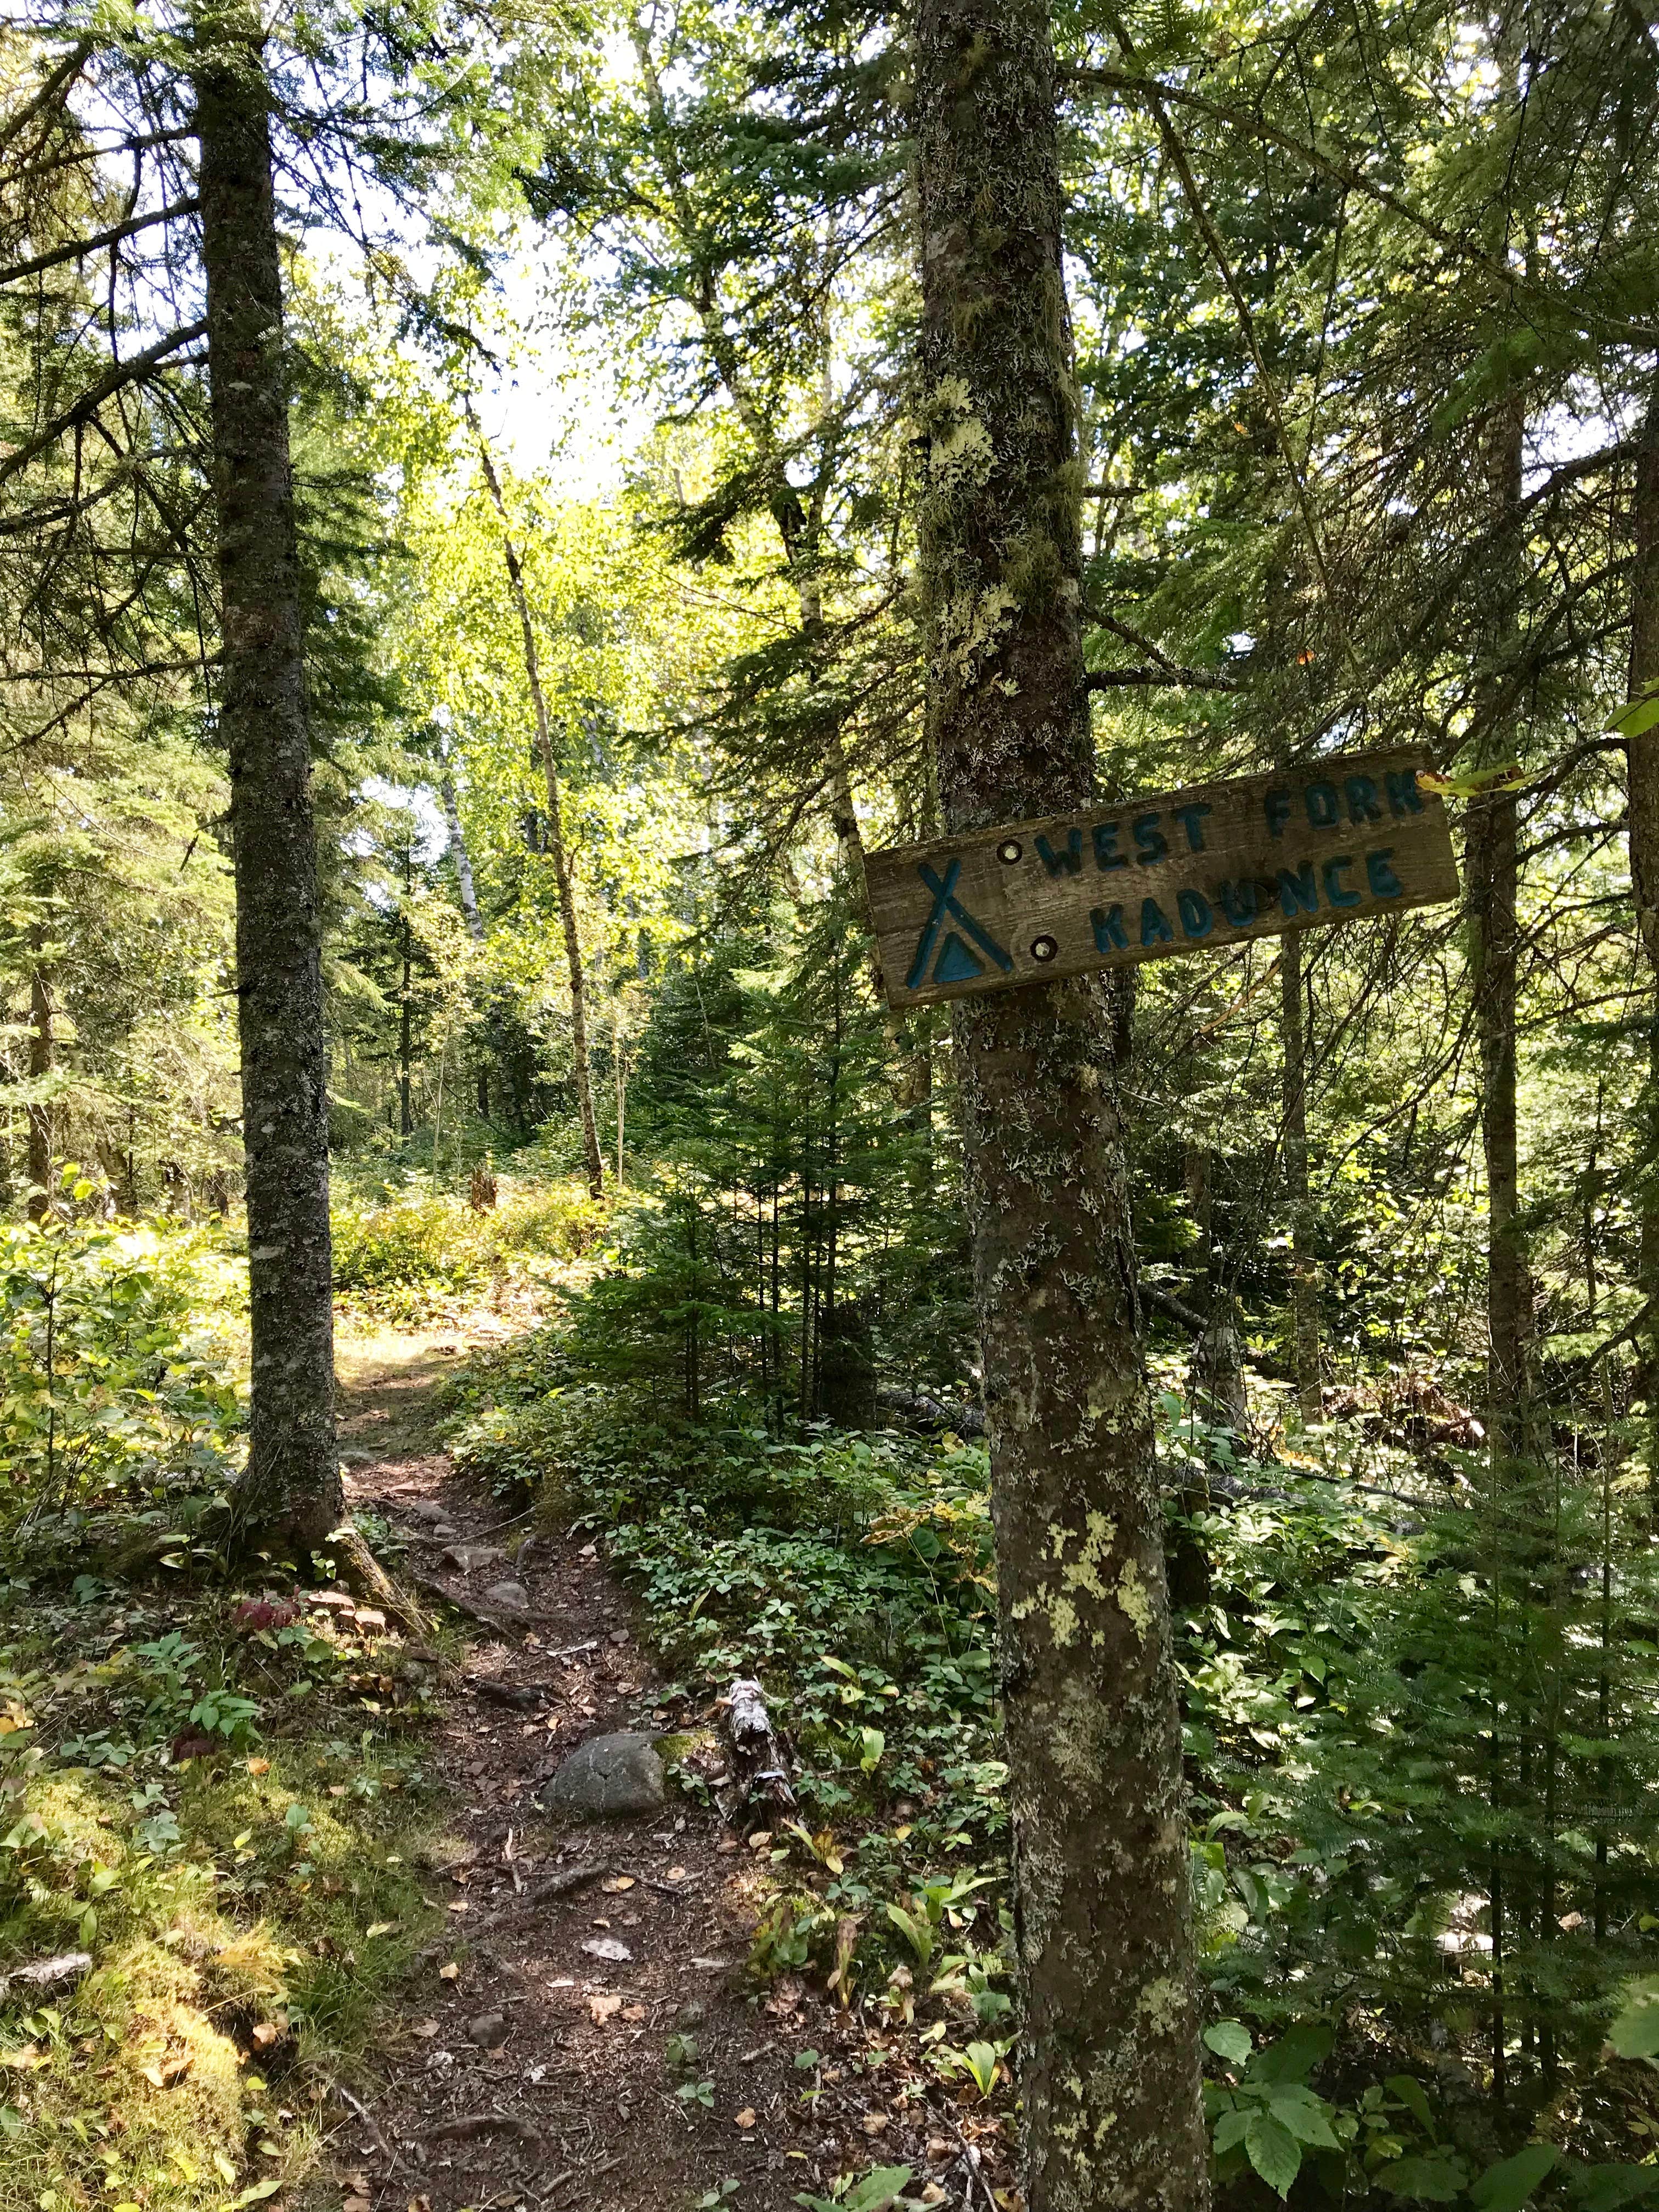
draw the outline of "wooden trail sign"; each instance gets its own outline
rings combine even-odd
[[[888,998],[896,1009],[1212,947],[1245,939],[1452,900],[1459,888],[1443,802],[1417,781],[1428,760],[1419,748],[1325,757],[1297,767],[871,854],[868,887]]]

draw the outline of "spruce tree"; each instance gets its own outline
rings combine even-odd
[[[1209,2202],[1206,2143],[1200,2109],[1186,1835],[1159,1500],[1140,1348],[1111,1026],[1103,988],[1091,980],[999,992],[960,1002],[956,1019],[975,1286],[991,1448],[1019,1971],[1024,2004],[1021,2074],[1027,2203],[1036,2212],[1134,2205],[1139,2212],[1194,2212]],[[1053,37],[1047,0],[926,0],[916,21],[915,90],[923,294],[919,399],[928,443],[920,532],[928,631],[928,720],[947,834],[1086,804],[1094,778],[1079,621],[1080,543],[1076,401],[1063,271]]]
[[[251,1443],[239,1502],[247,1517],[287,1528],[302,1544],[319,1545],[342,1519],[343,1498],[335,1431],[326,1065],[320,961],[321,934],[296,520],[289,447],[282,277],[273,189],[269,97],[258,15],[234,6],[197,18],[194,67],[223,635],[221,720],[229,754],[237,895],[237,993],[241,1039],[252,1346]]]

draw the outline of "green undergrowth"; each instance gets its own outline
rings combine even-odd
[[[233,1480],[242,1449],[243,1417],[237,1389],[234,1272],[222,1227],[173,1224],[133,1228],[56,1217],[45,1224],[0,1224],[0,1546],[25,1546],[34,1566],[176,1534],[187,1549]],[[69,1181],[66,1205],[91,1187]]]
[[[298,2203],[319,2169],[329,2085],[357,2069],[418,1948],[437,1921],[419,1886],[437,1817],[424,1771],[423,1721],[434,1708],[435,1655],[410,1647],[370,1609],[299,1602],[283,1578],[246,1595],[201,1583],[162,1592],[82,1574],[72,1586],[22,1580],[15,1571],[0,1607],[0,2212],[137,2206],[141,2212],[217,2212],[282,2197]],[[71,1961],[49,1986],[3,1979],[21,1967],[70,1954]]]
[[[1228,2208],[1443,2203],[1471,2209],[1659,2202],[1659,2075],[1604,2046],[1627,1984],[1655,1967],[1656,1584],[1653,1547],[1620,1497],[1509,1474],[1499,1502],[1336,1423],[1296,1441],[1295,1463],[1243,1459],[1166,1391],[1158,1402],[1160,1448],[1171,1500],[1217,1476],[1210,1505],[1170,1525],[1171,1545],[1202,1559],[1206,1584],[1178,1621],[1200,1943],[1214,2027],[1206,2054],[1221,2202]],[[456,1456],[504,1497],[537,1496],[550,1519],[594,1533],[635,1594],[688,1711],[754,1672],[793,1743],[799,1813],[764,1838],[773,1898],[755,1941],[757,1973],[808,1972],[969,2101],[1006,2097],[1013,2005],[986,1455],[980,1445],[811,1428],[776,1436],[738,1402],[697,1422],[663,1418],[647,1393],[595,1377],[580,1335],[546,1328],[479,1360],[453,1388]],[[1492,1972],[1491,1898],[1469,1880],[1497,1867],[1509,1884],[1501,1986]],[[1492,2071],[1495,2021],[1509,2076],[1500,2104]]]
[[[492,1202],[475,1208],[465,1195],[440,1188],[429,1177],[410,1170],[398,1182],[365,1191],[337,1190],[331,1208],[336,1291],[348,1310],[378,1320],[409,1322],[440,1317],[481,1302],[511,1303],[555,1284],[594,1240],[605,1214],[579,1182],[494,1182]]]

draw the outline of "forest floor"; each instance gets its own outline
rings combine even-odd
[[[459,1334],[365,1336],[342,1342],[343,1438],[353,1507],[380,1512],[404,1532],[424,1595],[447,1591],[469,1615],[472,1649],[432,1741],[428,1771],[448,1808],[442,1838],[428,1852],[428,1895],[447,1911],[453,1936],[425,1954],[379,2045],[378,2082],[331,2146],[347,2212],[502,2212],[516,2203],[554,2212],[645,2212],[725,2205],[769,2212],[872,2166],[908,2164],[927,2203],[990,2197],[949,2116],[883,2095],[881,2054],[823,1994],[787,1977],[760,1990],[744,1971],[763,1898],[763,1846],[672,1785],[664,1811],[639,1820],[586,1823],[543,1814],[534,1793],[578,1742],[611,1729],[667,1733],[671,1717],[629,1610],[588,1540],[504,1519],[501,1504],[469,1489],[435,1438],[434,1386],[466,1349]],[[527,1593],[527,1613],[497,1627],[477,1617],[487,1590],[507,1577]],[[538,1699],[528,1711],[502,1702],[515,1690]]]

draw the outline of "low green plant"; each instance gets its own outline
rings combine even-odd
[[[891,2207],[910,2208],[915,2201],[902,2195],[914,2178],[909,2167],[874,2168],[857,2179],[849,2179],[835,2195],[828,2197],[799,2192],[793,2201],[809,2212],[891,2212]]]
[[[45,1223],[0,1223],[0,1461],[8,1479],[0,1492],[0,1545],[27,1531],[29,1559],[35,1571],[90,1541],[113,1516],[145,1517],[156,1530],[179,1528],[181,1554],[191,1547],[185,1525],[229,1486],[240,1454],[242,1419],[228,1345],[203,1322],[197,1269],[211,1232],[118,1229],[50,1216]]]
[[[429,1176],[412,1172],[368,1195],[338,1194],[332,1212],[336,1290],[349,1304],[376,1318],[413,1322],[499,1293],[512,1281],[530,1288],[555,1280],[592,1240],[603,1215],[577,1182],[501,1183],[496,1206],[475,1212],[462,1195],[434,1187]]]

